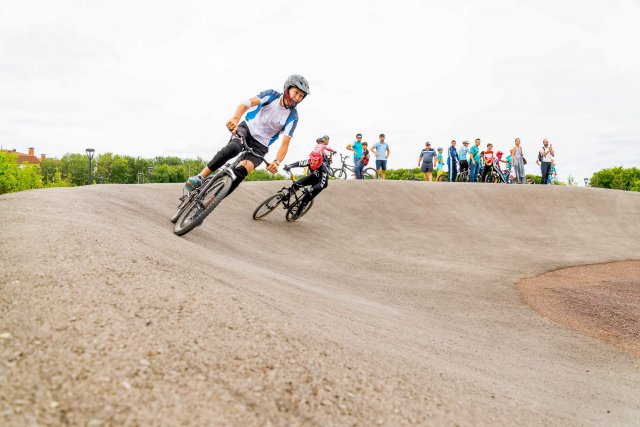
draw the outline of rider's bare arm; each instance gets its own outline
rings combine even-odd
[[[231,132],[235,132],[237,128],[239,122],[241,118],[246,112],[250,108],[256,106],[260,103],[260,99],[256,97],[250,98],[248,102],[242,103],[238,106],[235,113],[233,117],[227,121],[226,126]]]
[[[282,143],[279,149],[275,159],[272,163],[268,165],[267,170],[273,174],[274,174],[278,171],[278,167],[280,163],[284,160],[288,151],[288,148],[291,138],[290,136],[284,136]]]

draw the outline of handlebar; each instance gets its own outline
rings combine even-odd
[[[232,132],[232,138],[237,137],[240,141],[241,145],[243,148],[243,150],[262,160],[267,166],[270,164],[266,159],[265,157],[258,154],[250,147],[246,144],[246,140],[244,136],[241,135],[236,132]],[[260,165],[256,165],[256,167],[258,166]]]

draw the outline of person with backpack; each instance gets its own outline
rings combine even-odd
[[[355,171],[356,179],[364,179],[362,172],[364,168],[368,165],[370,158],[370,153],[368,149],[368,142],[362,142],[362,156],[359,160],[356,166]]]
[[[292,185],[296,188],[311,186],[310,190],[303,189],[304,194],[301,199],[296,211],[292,216],[295,221],[299,216],[299,212],[303,212],[306,205],[328,186],[329,176],[329,170],[324,160],[324,155],[325,151],[336,152],[329,148],[323,143],[318,143],[310,154],[308,158],[284,166],[283,169],[288,173],[292,168],[301,167],[308,167],[309,174],[295,181]]]
[[[548,140],[544,138],[543,142],[543,146],[538,154],[538,159],[541,164],[541,173],[542,175],[541,180],[541,184],[545,185],[549,183],[550,171],[553,160],[553,158],[555,155],[552,145],[550,145]]]

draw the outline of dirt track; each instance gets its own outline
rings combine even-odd
[[[640,360],[614,347],[543,318],[520,299],[515,282],[561,267],[640,258],[640,194],[580,188],[366,181],[362,182],[333,182],[300,223],[286,223],[282,210],[257,223],[251,219],[252,208],[282,183],[245,183],[200,227],[182,239],[174,236],[169,221],[180,185],[99,186],[34,191],[0,196],[1,267],[0,292],[0,424],[146,425],[153,424],[317,425],[489,424],[630,425],[640,420]]]

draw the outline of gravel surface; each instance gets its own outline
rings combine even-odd
[[[523,280],[517,285],[526,302],[545,316],[578,331],[612,344],[640,358],[640,261],[626,261],[622,262],[583,266],[557,270],[536,277]]]
[[[199,227],[183,238],[174,236],[170,222],[181,185],[109,185],[39,190],[0,196],[0,425],[528,425],[633,425],[640,419],[639,360],[631,354],[544,317],[524,302],[515,284],[525,278],[566,267],[640,258],[640,194],[580,188],[368,181],[332,181],[307,215],[298,223],[287,223],[281,210],[258,222],[250,219],[254,207],[281,186],[282,182],[246,182]],[[563,287],[558,298],[568,300],[571,288]]]

